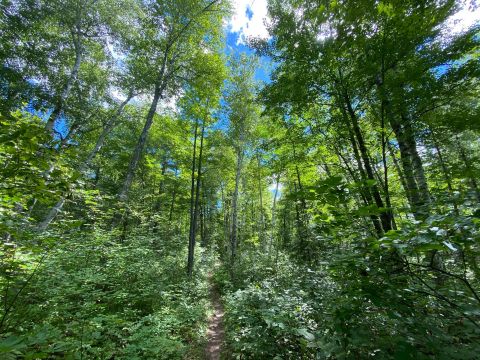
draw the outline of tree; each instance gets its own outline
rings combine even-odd
[[[142,86],[154,94],[145,120],[144,127],[138,141],[131,159],[119,197],[123,201],[127,200],[129,190],[131,186],[140,157],[143,151],[149,130],[152,125],[159,100],[171,96],[193,78],[215,72],[218,65],[218,57],[216,50],[222,18],[225,14],[223,4],[216,0],[211,1],[186,1],[180,5],[177,1],[148,4],[144,11],[146,15],[142,20],[142,28],[137,38],[132,39],[130,54],[127,61],[135,78],[143,81]]]
[[[231,218],[230,243],[230,265],[233,270],[238,244],[238,209],[239,191],[241,176],[246,154],[247,146],[250,143],[252,130],[258,117],[259,111],[254,99],[255,89],[255,84],[253,79],[254,71],[254,61],[245,56],[230,59],[231,75],[229,82],[226,86],[226,105],[225,112],[229,120],[229,136],[236,155],[235,176],[234,188],[231,207],[232,211]]]
[[[185,112],[187,117],[190,117],[195,120],[194,131],[193,152],[191,170],[190,212],[189,241],[187,264],[187,272],[190,277],[192,275],[194,266],[194,251],[195,249],[198,219],[200,210],[200,190],[202,182],[202,172],[204,148],[204,141],[206,134],[206,130],[212,122],[212,115],[219,104],[221,87],[224,80],[224,72],[222,68],[218,66],[218,71],[211,74],[211,76],[197,79],[189,93],[186,96]],[[198,159],[198,166],[196,157],[197,141],[199,127],[200,125],[200,145]]]

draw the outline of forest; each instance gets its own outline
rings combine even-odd
[[[326,359],[480,359],[480,3],[471,0],[0,0],[0,359]],[[232,22],[246,20],[241,37]],[[263,25],[262,37],[251,33]],[[477,18],[468,23],[466,13]]]

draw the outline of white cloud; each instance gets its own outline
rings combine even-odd
[[[456,35],[466,30],[470,27],[480,22],[480,8],[474,9],[474,0],[464,0],[461,9],[456,13],[449,18],[446,23],[446,31],[445,35]]]
[[[238,44],[244,44],[249,37],[269,38],[269,35],[264,23],[267,18],[267,0],[237,0],[233,2],[233,15],[230,19],[227,26],[229,31],[239,33]],[[247,8],[252,15],[250,19],[247,14]]]

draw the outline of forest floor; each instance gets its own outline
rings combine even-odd
[[[224,312],[223,305],[221,304],[219,291],[215,284],[214,285],[209,275],[211,285],[210,290],[210,295],[212,304],[214,311],[209,321],[209,326],[207,331],[208,341],[206,348],[206,359],[211,360],[219,360],[222,350],[222,345],[224,341],[225,334],[223,322]]]

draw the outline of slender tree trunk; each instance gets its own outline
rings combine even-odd
[[[146,142],[149,130],[153,123],[154,116],[159,102],[167,85],[168,76],[167,76],[167,66],[169,51],[170,53],[171,43],[168,43],[165,49],[159,74],[156,82],[154,94],[151,105],[146,117],[144,127],[138,141],[129,165],[123,186],[119,196],[119,200],[126,202],[128,199],[128,194],[133,181],[136,170]],[[115,226],[115,218],[112,225]],[[173,74],[169,74],[170,77]]]
[[[282,245],[285,249],[290,243],[289,234],[291,233],[289,224],[287,227],[287,204],[290,204],[285,202],[285,206],[282,212],[282,229],[281,231]],[[288,230],[287,232],[287,228],[288,226]]]
[[[119,195],[119,199],[122,201],[126,201],[128,198],[128,194],[132,184],[136,170],[145,146],[149,130],[152,126],[158,103],[161,97],[166,84],[163,81],[163,75],[162,80],[158,82],[155,88],[154,96],[149,110],[147,114],[144,126],[136,146],[130,162],[122,189]]]
[[[195,199],[193,213],[193,217],[191,223],[191,227],[189,243],[188,266],[188,274],[191,276],[193,272],[194,262],[194,255],[196,239],[196,233],[198,220],[199,206],[200,189],[202,170],[202,164],[203,144],[205,127],[205,123],[203,123],[202,126],[200,142],[200,147],[198,163],[198,168],[196,184],[195,195]]]
[[[358,121],[357,117],[347,94],[345,92],[344,96],[345,104],[353,126],[353,131],[357,140],[360,153],[365,169],[366,174],[369,180],[374,180],[374,176],[368,153]],[[371,188],[371,193],[377,207],[382,209],[384,208],[384,204],[377,186],[373,185]],[[386,212],[382,212],[380,216],[381,221],[382,225],[383,231],[388,231],[392,229],[391,220],[389,216]]]
[[[294,200],[295,204],[295,211],[296,219],[297,237],[299,245],[302,249],[303,243],[303,225],[301,216],[300,211],[299,201],[296,199]],[[295,194],[298,190],[298,187],[296,182],[295,179],[293,182]]]
[[[334,147],[336,154],[341,164],[343,162],[346,170],[352,181],[358,183],[359,181],[357,174],[353,170],[348,161],[341,153],[337,147]],[[366,206],[370,205],[370,204],[365,195],[363,190],[360,194],[354,197],[356,203],[359,209],[362,205],[362,200],[365,207]],[[378,217],[372,215],[370,217],[374,226],[376,225],[379,227],[381,227]],[[344,203],[343,205],[346,213],[348,213],[348,206]],[[381,228],[377,229],[381,231]]]
[[[205,234],[206,228],[205,222],[207,217],[206,210],[207,208],[205,203],[205,199],[202,195],[202,201],[200,205],[200,233],[200,237],[201,241],[200,243],[201,247],[205,248],[207,244],[206,233]]]
[[[418,181],[423,177],[423,183],[422,188],[425,189],[426,183],[423,173],[423,167],[416,148],[416,143],[412,131],[411,126],[407,124],[408,120],[406,117],[402,117],[402,123],[400,123],[396,117],[392,115],[390,118],[390,123],[398,142],[405,181],[407,196],[413,215],[418,219],[424,219],[428,213],[428,202],[426,201],[429,197],[427,188],[427,194],[423,194]],[[420,171],[421,175],[416,175],[416,171]]]
[[[387,147],[394,164],[394,166],[399,177],[400,182],[403,189],[406,195],[409,204],[412,202],[409,198],[409,194],[408,189],[404,175],[402,170],[398,162],[397,158],[395,154],[395,151],[389,141],[387,143]]]
[[[122,102],[112,118],[110,119],[97,140],[95,146],[89,154],[86,160],[81,164],[79,168],[80,172],[85,172],[88,167],[91,163],[102,147],[107,136],[113,129],[115,125],[117,120],[124,108],[133,96],[131,92],[128,97]],[[63,195],[52,208],[50,208],[45,217],[37,226],[37,231],[43,232],[47,229],[50,224],[56,217],[63,207],[65,203],[65,198]]]
[[[309,236],[308,229],[307,204],[303,192],[303,186],[301,181],[301,177],[298,165],[295,144],[296,143],[292,142],[293,158],[294,158],[295,166],[296,184],[294,183],[295,192],[299,192],[300,194],[299,198],[300,206],[299,205],[297,199],[295,203],[296,207],[297,225],[297,235],[301,249],[302,248],[303,250],[306,239],[307,241]],[[308,254],[304,252],[304,255],[308,255]]]
[[[410,145],[413,150],[412,153],[412,164],[415,172],[415,176],[418,187],[419,188],[422,201],[425,205],[425,210],[428,214],[429,205],[430,201],[430,194],[425,174],[422,161],[420,156],[416,148],[416,144],[414,139],[412,137]]]
[[[356,139],[347,118],[346,113],[343,108],[342,108],[348,129],[349,137],[353,150],[354,157],[357,164],[361,179],[364,183],[367,179],[367,176],[362,162],[360,156]],[[378,236],[381,236],[383,233],[382,225],[377,215],[371,213],[370,218]],[[373,203],[373,198],[371,194],[371,189],[367,187],[362,187],[361,194],[367,206],[372,205]],[[344,159],[344,163],[348,166],[348,162]],[[355,176],[352,170],[352,176],[355,177]],[[341,156],[340,151],[337,155]]]
[[[120,105],[117,109],[114,115],[107,122],[102,132],[98,138],[94,147],[83,164],[80,170],[85,171],[87,166],[88,167],[99,152],[102,148],[108,135],[110,134],[117,124],[118,119],[122,113],[125,107],[134,96],[132,91],[130,91],[127,97]]]
[[[193,243],[192,239],[194,231],[194,221],[195,191],[195,182],[196,160],[196,154],[198,130],[199,120],[197,119],[195,124],[194,135],[193,152],[191,172],[191,178],[190,201],[190,217],[189,236],[187,264],[187,273],[190,277],[193,271],[193,247]]]
[[[228,246],[229,234],[229,227],[228,220],[229,218],[227,206],[227,200],[225,194],[224,186],[223,181],[220,186],[221,188],[221,199],[222,207],[223,223],[223,227],[224,237],[222,243],[221,245],[220,243],[220,249],[222,256],[223,259],[226,259],[228,251],[227,250]]]
[[[385,199],[387,207],[387,213],[388,219],[393,229],[397,228],[395,221],[391,202],[389,189],[388,170],[386,150],[386,145],[389,140],[386,136],[385,117],[386,108],[388,104],[386,101],[385,96],[383,89],[383,85],[385,81],[385,71],[384,58],[382,53],[382,72],[381,77],[382,77],[381,96],[381,141],[382,159],[384,179],[383,180],[383,186],[385,194]]]
[[[273,243],[274,236],[275,232],[276,212],[277,199],[279,186],[280,176],[280,174],[278,174],[276,180],[276,182],[274,196],[272,208],[272,227],[270,235],[270,240],[269,249],[268,253],[271,254]]]
[[[380,172],[380,170],[376,164],[374,159],[370,157],[370,162],[371,162],[374,175],[375,179],[379,185],[380,189],[382,189],[382,191],[385,191],[386,187],[385,186],[384,177],[384,173],[382,177],[382,175]],[[382,161],[382,171],[384,166],[383,162],[383,158]]]
[[[81,18],[81,10],[79,10],[77,14],[76,27],[75,32],[72,32],[73,41],[75,50],[75,61],[69,76],[60,96],[57,101],[55,106],[52,112],[48,118],[45,126],[46,130],[53,134],[54,132],[54,126],[57,119],[62,113],[64,109],[65,102],[69,95],[74,83],[77,79],[80,66],[83,59],[83,47],[81,39],[81,30],[80,26]]]
[[[165,191],[165,182],[164,178],[168,167],[167,160],[168,159],[164,158],[161,164],[161,178],[159,182],[158,189],[158,193],[157,198],[152,208],[152,210],[149,214],[148,221],[150,222],[153,216],[157,215],[161,216],[162,210],[162,200],[161,196]],[[152,232],[155,233],[158,231],[159,223],[158,217],[153,222]],[[155,188],[155,182],[154,185]]]
[[[49,225],[54,219],[61,210],[65,202],[65,197],[61,197],[54,206],[50,209],[42,222],[37,226],[37,230],[41,232],[46,230]]]
[[[169,216],[169,221],[170,225],[173,219],[173,215],[175,202],[177,191],[177,187],[178,187],[177,183],[175,183],[172,195],[172,199],[170,207]],[[177,167],[175,167],[175,178],[177,177],[178,171]]]
[[[265,222],[264,218],[263,201],[263,195],[261,179],[262,176],[261,171],[260,155],[257,152],[258,176],[258,183],[259,201],[259,205],[260,209],[259,214],[259,238],[261,245],[262,243],[265,248]]]
[[[236,258],[237,249],[238,243],[237,234],[238,228],[237,230],[238,205],[239,185],[240,181],[242,164],[243,160],[243,149],[237,149],[237,162],[236,166],[235,187],[232,199],[232,204],[231,208],[232,216],[231,232],[230,236],[231,256],[230,263],[231,269],[231,273],[233,276],[233,270]]]
[[[70,93],[72,87],[78,76],[79,69],[83,58],[83,48],[80,35],[81,30],[80,26],[81,20],[81,9],[79,9],[77,13],[76,26],[75,32],[72,32],[73,41],[75,50],[75,61],[66,84],[65,85],[58,99],[52,112],[47,119],[45,126],[45,129],[52,134],[52,139],[54,136],[54,127],[57,119],[63,111],[65,102]],[[65,198],[61,197],[53,207],[48,212],[45,218],[37,227],[37,231],[44,231],[59,212],[65,203]],[[53,162],[51,166],[45,173],[44,176],[48,178],[54,167]],[[60,149],[65,145],[67,139],[63,139],[61,144]],[[36,202],[36,200],[32,207],[31,211]]]
[[[300,200],[302,207],[302,218],[304,218],[304,212],[305,214],[307,208],[305,199],[302,192],[303,191],[303,187],[302,185],[300,172],[298,167],[298,163],[296,154],[296,150],[295,145],[292,141],[293,159],[294,157],[295,167],[295,171],[297,179],[298,185],[298,189],[301,193]]]
[[[321,167],[323,164],[323,167],[327,176],[330,177],[332,177],[332,174],[330,168],[328,164],[323,158],[322,156],[322,160]]]

